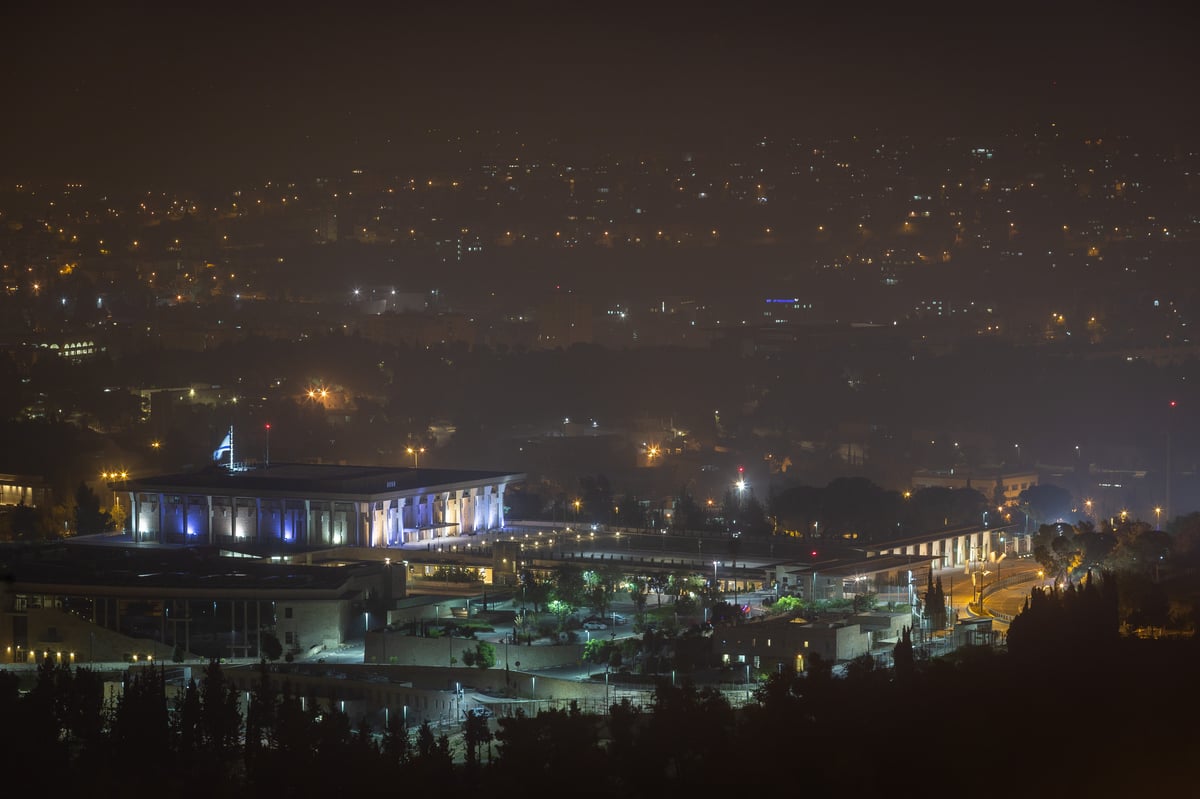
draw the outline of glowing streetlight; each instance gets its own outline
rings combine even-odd
[[[1160,520],[1162,511],[1162,507],[1155,507],[1154,511],[1156,518],[1156,527],[1160,527]]]
[[[416,448],[412,447],[407,447],[406,452],[414,457],[414,468],[418,468],[418,463],[419,455],[425,453],[425,447],[420,447]]]

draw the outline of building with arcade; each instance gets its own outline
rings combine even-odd
[[[509,472],[311,464],[274,464],[238,469],[217,465],[196,472],[122,480],[108,484],[127,509],[126,531],[135,543],[234,545],[281,551],[331,546],[388,547],[478,533],[504,527],[504,494],[507,487],[525,480],[525,474]]]

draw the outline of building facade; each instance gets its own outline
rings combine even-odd
[[[250,469],[211,468],[195,473],[143,478],[110,483],[110,487],[128,502],[128,530],[134,542],[182,543],[249,543],[280,549],[334,546],[385,547],[478,533],[505,526],[504,494],[508,486],[525,480],[523,473],[297,464],[276,464]]]

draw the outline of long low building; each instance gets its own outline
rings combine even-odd
[[[302,562],[290,563],[280,558],[233,557],[216,548],[124,544],[99,536],[46,544],[0,546],[0,646],[10,662],[38,662],[44,653],[59,652],[78,663],[126,659],[122,653],[150,654],[160,660],[178,650],[208,657],[258,657],[262,652],[262,634],[272,632],[287,652],[302,654],[315,648],[332,647],[363,635],[372,617],[381,621],[406,593],[407,570],[402,563],[330,560],[325,553],[305,553]],[[319,563],[309,565],[314,554]]]
[[[253,544],[279,549],[337,546],[384,547],[476,533],[504,527],[504,490],[526,478],[524,474],[507,472],[309,464],[276,464],[239,470],[217,465],[197,472],[123,480],[110,483],[110,488],[127,503],[127,531],[135,542],[194,544]]]

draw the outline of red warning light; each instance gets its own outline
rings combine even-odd
[[[744,467],[740,465],[739,464],[738,469],[739,474],[743,473],[744,471]]]
[[[1169,404],[1172,408],[1176,407],[1176,401],[1172,400],[1171,400]]]
[[[265,430],[269,430],[271,429],[271,425],[269,423],[265,424]]]

